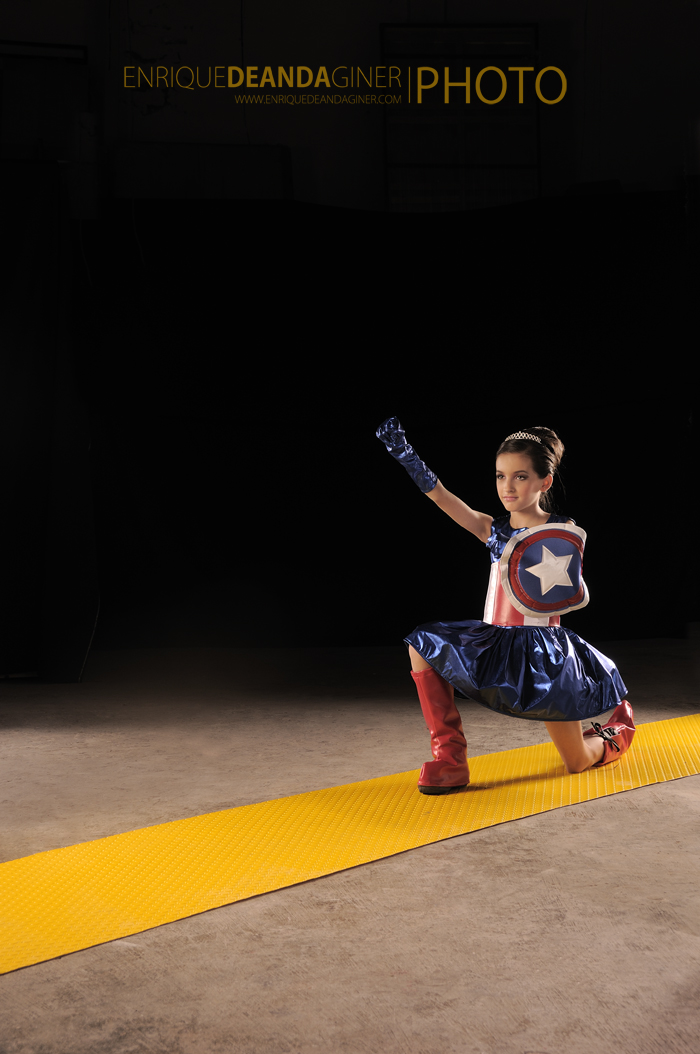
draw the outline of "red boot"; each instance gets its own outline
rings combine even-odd
[[[628,701],[623,700],[611,715],[609,723],[605,726],[595,723],[583,733],[584,737],[599,735],[604,741],[604,752],[601,760],[591,767],[598,767],[616,760],[628,750],[635,733],[634,717],[632,709]]]
[[[431,747],[434,760],[423,764],[419,777],[418,790],[425,794],[442,794],[465,787],[469,784],[470,776],[466,756],[467,743],[463,733],[460,716],[454,702],[454,689],[433,668],[411,672],[417,688],[422,712],[431,737]]]

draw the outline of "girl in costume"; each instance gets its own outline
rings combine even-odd
[[[547,524],[574,524],[574,520],[552,513],[550,490],[565,448],[555,433],[545,427],[535,427],[510,435],[501,443],[496,456],[496,486],[506,514],[497,518],[475,511],[443,487],[435,474],[417,457],[396,417],[386,419],[376,433],[391,455],[402,464],[422,492],[455,521],[487,545],[493,566],[483,621],[433,622],[417,627],[406,639],[421,707],[430,734],[433,760],[422,765],[417,788],[424,794],[445,794],[469,785],[466,741],[453,696],[472,699],[497,712],[544,722],[569,774],[616,761],[630,746],[635,730],[632,708],[624,697],[627,690],[613,662],[560,623],[558,615],[526,616],[512,604],[501,582],[500,561],[511,539],[525,531]],[[596,718],[613,709],[606,725],[595,722],[584,732],[580,721]]]

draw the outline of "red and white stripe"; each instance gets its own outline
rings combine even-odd
[[[501,566],[499,561],[492,562],[483,620],[487,624],[506,626],[560,626],[560,616],[549,616],[541,617],[527,616],[516,610],[510,602],[501,584]]]

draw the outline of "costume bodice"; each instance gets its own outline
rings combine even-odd
[[[528,528],[515,528],[510,525],[510,514],[493,519],[490,535],[486,543],[491,559],[491,570],[483,621],[489,624],[507,626],[559,626],[560,616],[538,617],[526,616],[516,610],[510,602],[501,584],[500,559],[507,544],[513,536]],[[551,514],[547,522],[551,524],[568,522],[570,517],[555,514]]]
[[[499,561],[507,544],[513,536],[528,528],[515,528],[510,525],[510,514],[493,519],[490,535],[486,545],[489,550],[492,562]],[[550,514],[548,524],[568,522],[571,518],[562,515]]]

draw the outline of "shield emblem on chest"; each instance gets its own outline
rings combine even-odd
[[[500,560],[501,584],[511,604],[524,615],[538,617],[562,615],[586,606],[589,601],[589,594],[582,576],[582,565],[586,534],[581,528],[571,524],[543,524],[514,535],[507,544]]]

